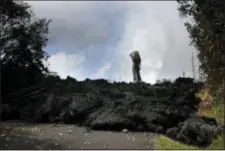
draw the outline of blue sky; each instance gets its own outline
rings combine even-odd
[[[182,72],[185,71],[187,77],[192,75],[191,62],[191,54],[194,48],[189,45],[188,35],[184,26],[183,21],[180,17],[177,9],[178,5],[175,1],[120,1],[109,2],[103,1],[28,1],[33,7],[37,17],[46,17],[52,20],[50,27],[49,42],[45,49],[51,56],[48,61],[50,69],[58,73],[63,79],[68,75],[80,80],[89,79],[104,78],[113,81],[132,81],[132,74],[131,69],[132,63],[129,54],[134,50],[139,50],[142,60],[142,66],[141,71],[142,79],[146,82],[154,83],[158,79],[166,78],[173,79],[182,76]]]

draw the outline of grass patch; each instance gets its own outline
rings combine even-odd
[[[201,148],[194,146],[184,144],[178,141],[173,140],[165,136],[161,135],[157,136],[154,140],[154,143],[156,147],[156,149],[167,150],[171,150],[169,149],[174,150],[179,149],[179,150],[183,149],[181,150],[197,150],[201,149],[212,150],[221,149],[219,150],[225,149],[224,141],[225,141],[224,137],[225,137],[224,135],[220,136],[216,139],[214,140],[210,146],[203,148]]]
[[[216,119],[219,125],[224,125],[224,106],[225,104],[221,103],[219,104],[217,104],[213,106],[211,110],[207,110],[207,111],[201,113],[201,115],[209,117],[212,117]]]
[[[187,145],[177,141],[175,141],[165,136],[161,135],[159,136],[158,136],[154,139],[154,143],[156,147],[156,149],[160,149],[164,150],[171,149],[175,150],[178,149],[198,149],[198,148],[193,146]]]
[[[212,143],[209,147],[205,148],[208,149],[211,150],[209,149],[214,150],[218,149],[222,150],[223,149],[224,151],[225,147],[225,135],[222,135],[220,136],[212,142]]]

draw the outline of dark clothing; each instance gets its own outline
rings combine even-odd
[[[130,54],[133,64],[132,69],[133,74],[133,78],[134,82],[137,82],[138,83],[142,81],[141,78],[140,73],[140,69],[141,59],[139,54],[138,51],[135,51]]]
[[[133,78],[134,82],[141,82],[142,80],[141,81],[140,70],[140,65],[137,65],[133,64],[132,70],[133,74]]]

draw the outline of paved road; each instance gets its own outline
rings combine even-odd
[[[0,149],[18,149],[22,150],[27,149],[154,149],[153,143],[152,141],[155,135],[156,134],[141,132],[143,133],[120,132],[98,131],[89,131],[85,128],[72,125],[56,124],[31,124],[15,122],[4,122],[0,124]]]

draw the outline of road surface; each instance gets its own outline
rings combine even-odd
[[[99,131],[90,131],[83,127],[79,127],[74,125],[56,124],[31,124],[13,121],[9,122],[4,122],[0,123],[0,149],[18,149],[22,150],[29,149],[33,150],[36,149],[60,149],[64,150],[69,149],[154,149],[153,140],[155,134],[151,133],[140,132],[136,133],[130,132],[121,132]]]

